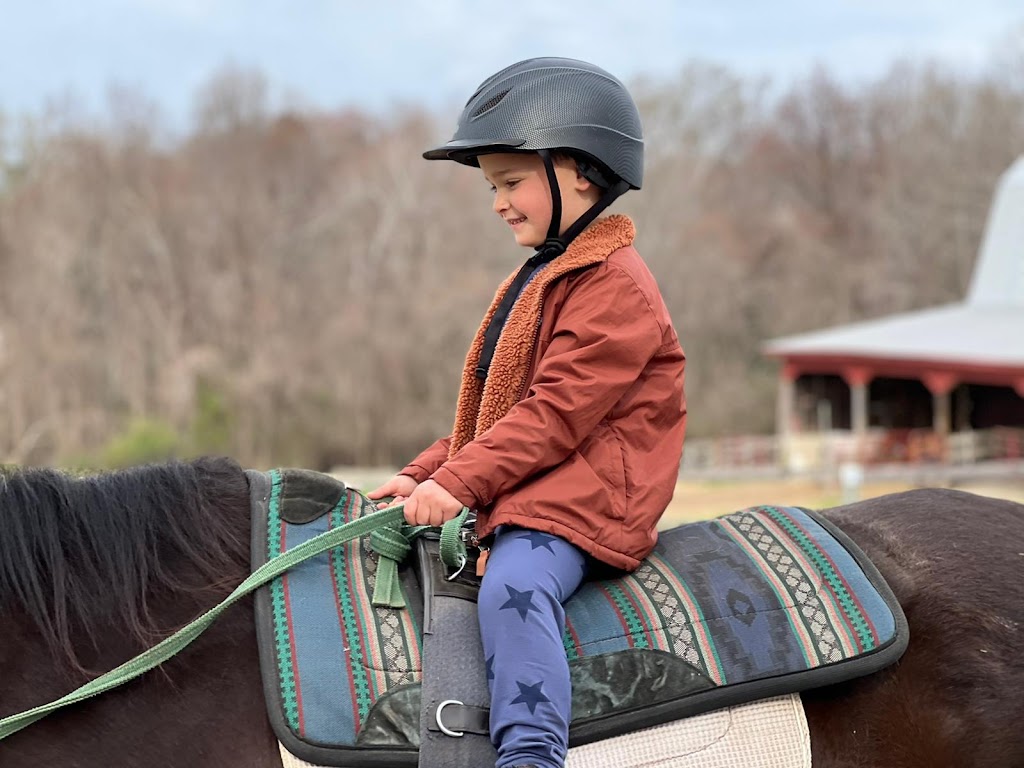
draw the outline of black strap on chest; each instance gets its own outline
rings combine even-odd
[[[477,379],[486,380],[496,347],[509,313],[524,285],[536,269],[564,253],[572,241],[603,211],[616,199],[629,189],[628,183],[619,179],[605,190],[598,201],[560,235],[558,233],[562,210],[561,197],[551,152],[543,149],[537,152],[543,159],[552,195],[552,217],[545,242],[537,248],[537,253],[524,263],[503,296],[485,331],[483,348],[475,372]]]
[[[537,269],[557,256],[557,253],[547,253],[542,251],[526,261],[510,284],[489,323],[484,335],[484,345],[475,372],[477,378],[485,380],[487,376],[497,343],[509,313],[524,285]]]

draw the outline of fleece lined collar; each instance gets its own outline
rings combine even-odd
[[[460,449],[491,427],[511,409],[519,399],[525,387],[539,327],[544,296],[548,286],[570,272],[603,262],[615,251],[632,244],[635,237],[635,226],[627,216],[613,215],[596,221],[573,240],[566,252],[552,261],[527,284],[513,306],[497,342],[486,380],[477,377],[476,370],[484,344],[484,336],[489,323],[516,273],[509,276],[500,286],[467,353],[448,457],[453,457]]]

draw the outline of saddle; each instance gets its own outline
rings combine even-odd
[[[635,573],[586,582],[566,604],[565,646],[573,689],[570,746],[577,746],[729,706],[833,684],[882,669],[900,658],[908,643],[907,620],[889,587],[860,549],[832,524],[804,508],[763,506],[661,532],[657,547]],[[256,593],[256,617],[261,669],[270,720],[280,742],[293,755],[315,765],[367,768],[493,764],[495,753],[488,736],[488,691],[474,599],[479,585],[471,559],[457,574],[438,557],[438,536],[427,532],[398,569],[397,584],[407,608],[375,607],[371,601],[379,560],[365,539],[344,545],[298,565]],[[253,568],[324,531],[375,511],[375,504],[330,475],[291,469],[249,473],[253,519]]]

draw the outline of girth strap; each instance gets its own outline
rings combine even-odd
[[[438,558],[438,540],[421,538],[417,542],[426,615],[430,617],[424,624],[422,656],[422,706],[421,710],[419,768],[450,768],[454,766],[492,766],[498,757],[488,735],[488,718],[489,694],[477,615],[476,587],[462,580],[446,581],[444,568]],[[441,725],[450,733],[461,733],[461,736],[447,735]]]

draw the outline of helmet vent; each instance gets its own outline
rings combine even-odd
[[[498,105],[512,89],[506,89],[493,96],[472,113],[471,118],[475,118],[492,109]]]

